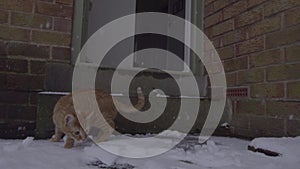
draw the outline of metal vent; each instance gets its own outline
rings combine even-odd
[[[242,88],[233,88],[227,89],[227,96],[230,97],[247,97],[248,95],[248,88],[244,87]]]

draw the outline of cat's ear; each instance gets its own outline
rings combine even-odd
[[[65,124],[67,125],[74,121],[75,117],[73,115],[69,114],[65,116]]]

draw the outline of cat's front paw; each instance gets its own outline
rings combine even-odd
[[[64,148],[69,149],[73,148],[73,144],[66,144],[65,143]]]

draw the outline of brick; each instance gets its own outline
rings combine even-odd
[[[36,45],[27,44],[17,43],[9,43],[8,46],[8,54],[11,55],[18,55],[25,56],[33,58],[39,58],[48,59],[50,54],[50,47],[46,46]]]
[[[221,60],[229,59],[234,57],[234,46],[230,46],[222,48],[221,48],[216,51],[218,52],[220,59],[221,57]]]
[[[232,126],[235,128],[238,128],[249,129],[249,117],[246,115],[235,114],[234,116],[233,114],[232,120],[230,124]]]
[[[248,8],[250,8],[261,4],[269,0],[248,0]]]
[[[224,22],[220,23],[219,24],[214,26],[213,28],[212,26],[212,36],[216,36],[230,31],[233,30],[234,26],[234,20],[232,19],[230,20],[228,20]]]
[[[257,84],[251,85],[251,97],[258,98],[283,98],[284,96],[284,84],[278,83],[276,84]]]
[[[220,48],[221,46],[221,38],[217,37],[219,38],[214,38],[212,41],[212,43],[215,48]]]
[[[291,64],[289,65],[281,65],[267,68],[267,80],[269,81],[273,81],[290,80],[295,80],[300,79],[300,74],[297,72],[300,72],[300,64]]]
[[[236,73],[226,73],[226,78],[227,86],[231,87],[236,85]]]
[[[250,68],[264,66],[275,64],[278,64],[283,62],[283,51],[282,53],[280,49],[276,49],[272,50],[266,51],[256,54],[250,56]]]
[[[285,12],[284,15],[284,26],[287,27],[293,26],[299,24],[300,24],[300,7],[296,8],[294,8],[290,10]]]
[[[284,125],[284,119],[275,118],[267,117],[262,117],[259,116],[255,117],[250,117],[250,129],[253,133],[254,136],[259,137],[266,136],[264,137],[269,137],[282,136],[285,134]]]
[[[238,1],[232,5],[229,6],[223,9],[224,11],[223,16],[224,14],[224,18],[225,20],[235,16],[239,14],[247,9],[247,0],[240,0]]]
[[[5,11],[0,10],[0,24],[8,23],[8,13],[9,12]]]
[[[28,70],[28,64],[26,60],[9,59],[0,59],[0,71],[10,72],[21,73],[26,73]]]
[[[21,75],[17,74],[19,75],[7,75],[7,87],[8,89],[26,91],[41,91],[43,90],[44,80],[44,76],[26,75]]]
[[[32,93],[30,93],[29,98],[29,104],[32,105],[37,105],[38,103],[38,93],[36,92]]]
[[[256,8],[246,12],[242,14],[237,16],[235,19],[235,27],[237,28],[247,25],[251,24],[260,20],[262,20],[263,16],[263,8],[259,7],[260,8]]]
[[[279,16],[274,16],[276,17],[269,18],[255,24],[250,26],[248,29],[249,36],[250,38],[256,36],[257,36],[268,33],[276,31],[280,29],[281,27],[281,17]]]
[[[204,1],[205,5],[206,5],[210,4],[214,1],[216,0],[206,0]]]
[[[300,83],[299,81],[297,82],[291,82],[287,84],[287,97],[290,99],[300,99],[300,93],[299,95],[300,91]]]
[[[247,69],[248,67],[248,58],[246,57],[241,57],[237,58],[229,60],[224,61],[223,65],[226,72],[231,72],[233,71]]]
[[[52,57],[53,59],[62,60],[70,61],[71,57],[71,50],[70,48],[66,48],[54,47],[52,51]]]
[[[6,90],[6,74],[2,73],[0,73],[0,89],[3,90],[3,89]]]
[[[288,62],[299,61],[300,61],[300,45],[298,44],[291,46],[285,48],[286,61]]]
[[[232,4],[232,0],[218,0],[214,1],[214,10],[217,11],[224,8],[226,6],[230,4],[231,2]]]
[[[24,120],[34,120],[36,119],[36,115],[37,107],[33,106],[27,106],[13,105],[9,105],[7,109],[7,117],[8,119],[12,119],[17,120],[15,119]]]
[[[237,101],[236,106],[236,114],[243,115],[265,115],[265,106],[266,106],[264,102],[260,101],[250,100],[239,100],[241,101]]]
[[[205,17],[210,15],[214,13],[214,4],[212,3],[210,4],[205,6],[205,10],[204,8],[205,12],[204,13]]]
[[[223,13],[224,12],[220,11],[216,13],[210,16],[209,16],[206,18],[205,19],[204,24],[205,22],[205,27],[209,27],[218,23],[222,21],[223,19]]]
[[[69,5],[73,5],[74,1],[75,0],[56,0],[56,3],[65,4]]]
[[[45,72],[46,62],[40,61],[30,61],[30,73],[35,74],[45,74]]]
[[[247,70],[238,72],[238,83],[236,84],[240,85],[244,85],[247,84],[263,82],[264,80],[264,70],[262,69],[251,69]]]
[[[0,56],[4,56],[2,55],[6,56],[7,54],[7,43],[5,42],[0,41]]]
[[[258,38],[254,38],[244,42],[242,42],[236,45],[236,54],[237,56],[251,53],[260,51],[264,50],[264,37],[256,37]]]
[[[6,119],[7,107],[6,105],[0,105],[0,121],[3,119]],[[1,123],[2,122],[0,122],[0,123]]]
[[[288,136],[292,136],[295,137],[300,135],[300,120],[288,120],[287,123],[287,132]]]
[[[235,30],[224,35],[222,39],[222,42],[224,46],[225,46],[235,43],[245,40],[246,40],[246,31],[243,29],[238,29],[240,30]]]
[[[28,102],[28,93],[24,92],[10,91],[0,91],[0,103],[17,104],[27,104]]]
[[[34,31],[32,33],[32,41],[38,43],[46,44],[59,45],[66,46],[70,46],[71,42],[71,35],[62,33],[52,32]]]
[[[272,48],[285,45],[291,44],[300,40],[300,31],[299,27],[291,27],[291,28],[269,34],[266,35],[266,48]]]
[[[49,15],[52,16],[61,17],[72,18],[73,12],[73,7],[66,6],[58,4],[54,4],[41,2],[37,2],[35,12],[39,14]]]
[[[1,0],[0,3],[0,9],[11,10],[16,11],[31,12],[33,8],[33,0]]]
[[[29,37],[30,31],[25,29],[15,28],[10,27],[2,25],[0,25],[0,39],[8,40],[23,41],[28,41],[29,39]]]
[[[35,14],[31,14],[17,13],[13,12],[11,16],[11,23],[12,25],[28,27],[44,29],[52,29],[52,18],[47,16],[39,15]]]
[[[267,104],[267,115],[278,118],[288,118],[292,117],[295,118],[300,119],[300,102],[293,102],[275,101],[268,101]]]
[[[272,1],[267,1],[269,2],[265,4],[265,7],[264,12],[265,16],[267,16],[275,14],[287,9],[294,7],[298,5],[300,5],[300,1],[298,0],[270,0]]]
[[[72,31],[72,21],[67,19],[59,18],[55,18],[54,21],[54,30],[58,31],[63,32],[71,33]]]

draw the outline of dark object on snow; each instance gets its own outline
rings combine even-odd
[[[129,164],[116,164],[116,163],[110,166],[106,165],[106,164],[99,160],[86,164],[89,166],[98,167],[100,169],[131,169],[135,168],[135,167]]]
[[[276,152],[260,148],[257,148],[252,146],[248,146],[248,150],[255,152],[263,153],[264,154],[268,156],[276,157],[281,156],[281,154]]]

